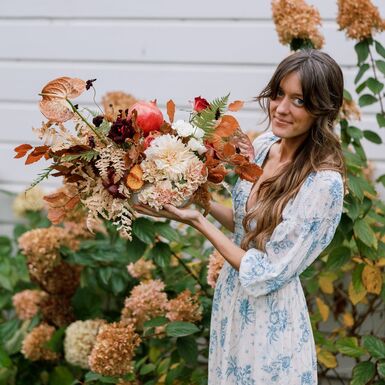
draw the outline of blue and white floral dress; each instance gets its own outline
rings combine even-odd
[[[209,365],[209,385],[260,385],[271,384],[294,385],[317,385],[317,364],[315,346],[306,302],[299,276],[317,257],[331,241],[341,217],[344,191],[342,177],[338,172],[326,170],[310,174],[301,187],[296,197],[290,200],[285,207],[282,214],[283,220],[276,228],[266,246],[266,253],[254,248],[249,249],[242,259],[239,272],[225,262],[216,285],[212,311]],[[245,212],[245,206],[252,186],[250,182],[239,180],[233,189],[233,201],[235,225],[235,242],[239,245],[244,234],[242,223]],[[254,142],[256,156],[255,161],[258,165],[262,165],[271,145],[280,139],[268,131],[257,138]]]

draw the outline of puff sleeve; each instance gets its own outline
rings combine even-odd
[[[254,248],[247,250],[241,261],[239,272],[239,279],[242,286],[248,295],[256,297],[268,294],[282,287],[294,277],[302,273],[319,255],[325,249],[332,239],[341,217],[342,211],[344,191],[342,177],[337,171],[326,170],[310,174],[300,189],[292,204],[285,207],[282,214],[283,219],[275,229],[270,239],[266,244],[265,252]]]

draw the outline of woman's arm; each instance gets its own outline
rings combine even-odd
[[[225,206],[216,202],[211,201],[210,204],[210,209],[209,213],[223,226],[227,229],[232,232],[234,232],[234,218],[233,209]]]
[[[239,247],[233,242],[220,230],[200,213],[198,210],[190,209],[180,209],[170,205],[165,205],[163,210],[156,211],[148,206],[139,205],[135,205],[135,210],[143,214],[158,217],[163,217],[181,222],[189,225],[195,228],[203,234],[213,245],[224,258],[237,270],[239,270],[240,263],[245,251]],[[218,208],[223,205],[218,204]]]

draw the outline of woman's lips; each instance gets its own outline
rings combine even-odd
[[[276,122],[276,123],[281,124],[286,124],[284,125],[288,124],[291,124],[291,122],[283,120],[277,117],[274,117],[274,118]]]

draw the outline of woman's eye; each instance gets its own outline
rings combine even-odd
[[[298,106],[303,106],[304,104],[304,100],[303,100],[299,98],[295,98],[294,100],[294,104]]]

